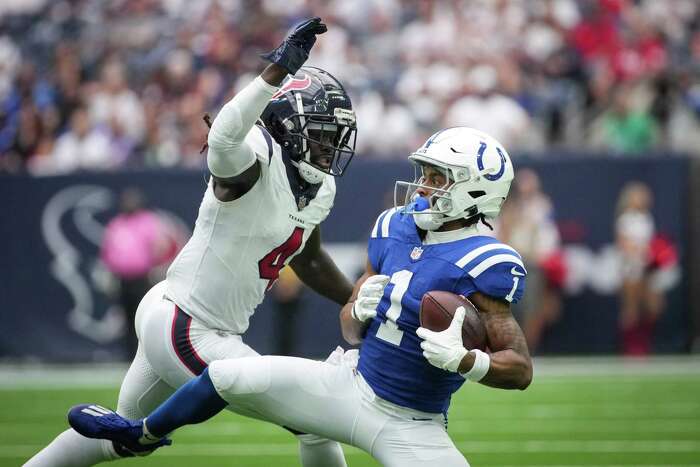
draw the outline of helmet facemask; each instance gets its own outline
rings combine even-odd
[[[394,203],[396,207],[403,205],[404,212],[413,215],[416,225],[423,230],[435,230],[441,227],[444,223],[461,218],[470,218],[477,214],[476,205],[460,211],[453,198],[455,192],[464,184],[468,182],[470,177],[468,168],[460,168],[457,174],[458,180],[450,168],[427,164],[414,160],[414,182],[399,181],[395,182]],[[425,170],[427,166],[444,176],[445,183],[437,188],[434,184],[427,184]],[[422,196],[419,190],[430,193],[428,197]]]
[[[356,128],[354,111],[336,107],[333,115],[296,113],[289,116],[283,123],[291,140],[289,145],[293,164],[297,166],[300,174],[308,183],[314,184],[321,183],[326,175],[342,176],[354,156],[356,139]]]
[[[318,68],[304,66],[293,76],[289,76],[273,96],[261,115],[261,121],[289,157],[289,161],[297,168],[300,175],[306,182],[313,184],[321,183],[327,175],[342,176],[346,170],[355,152],[356,134],[356,117],[349,97],[340,83],[330,74]]]

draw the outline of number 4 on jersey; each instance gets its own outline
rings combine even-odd
[[[269,280],[266,290],[269,290],[278,278],[281,270],[285,265],[288,258],[294,254],[302,245],[304,229],[300,227],[296,227],[288,239],[282,244],[271,251],[258,262],[259,268],[259,274],[260,278]]]

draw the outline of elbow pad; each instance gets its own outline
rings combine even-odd
[[[211,173],[217,177],[226,178],[238,175],[253,165],[256,159],[255,153],[245,141],[246,136],[257,120],[277,88],[265,82],[260,76],[254,80],[225,105],[214,120],[208,136],[209,151],[207,157],[207,164]]]

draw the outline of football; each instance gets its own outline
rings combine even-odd
[[[462,328],[463,346],[469,350],[474,349],[486,350],[487,344],[486,329],[476,308],[468,299],[456,294],[444,291],[431,291],[424,294],[421,302],[419,316],[421,326],[436,332],[442,331],[448,328],[458,307],[464,305],[466,312]]]

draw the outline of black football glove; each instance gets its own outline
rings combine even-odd
[[[321,22],[321,18],[315,17],[299,24],[294,29],[277,48],[270,52],[261,55],[262,58],[278,65],[284,68],[291,74],[295,74],[308,58],[310,51],[316,40],[316,35],[325,33],[327,29],[326,25]]]

